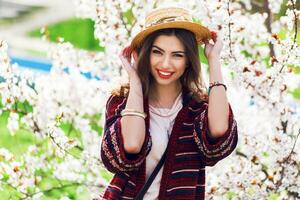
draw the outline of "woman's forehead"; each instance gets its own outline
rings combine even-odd
[[[184,46],[180,40],[174,35],[160,35],[154,40],[153,45],[158,47],[165,51],[184,51]]]

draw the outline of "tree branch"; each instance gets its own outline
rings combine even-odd
[[[24,198],[21,199],[26,199],[28,197],[32,197],[37,194],[41,193],[45,193],[50,192],[54,190],[58,190],[70,187],[80,186],[93,187],[97,187],[101,188],[106,186],[102,185],[96,185],[81,183],[76,182],[72,183],[59,186],[57,186],[44,190],[39,191],[31,194],[26,194],[28,195]]]
[[[298,17],[296,11],[296,6],[294,0],[290,0],[291,4],[292,2],[292,6],[294,17],[294,32],[295,32],[294,34],[293,43],[291,47],[289,52],[291,52],[295,46],[296,45],[296,41],[298,32],[298,25],[297,20],[298,22]],[[291,53],[289,53],[285,61],[284,62],[284,63],[286,62],[289,60],[290,54]],[[285,66],[285,64],[284,64],[283,65],[280,70],[281,73],[282,71]]]
[[[230,55],[231,58],[235,58],[233,55],[232,47],[231,32],[231,27],[232,23],[230,19],[231,19],[230,3],[230,0],[228,0],[227,3],[227,11],[229,19],[228,26],[229,43]]]
[[[269,33],[272,34],[271,23],[272,25],[272,13],[269,7],[269,2],[270,1],[266,0],[264,2],[264,10],[265,10],[267,14],[267,18],[265,22],[266,27]],[[275,57],[274,47],[272,43],[270,42],[269,41],[270,57],[271,58]]]

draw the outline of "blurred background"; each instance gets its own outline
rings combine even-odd
[[[49,73],[52,66],[52,60],[49,59],[49,43],[57,43],[60,41],[66,41],[71,43],[74,47],[91,52],[100,52],[105,51],[99,40],[95,39],[94,32],[95,32],[94,21],[89,18],[80,18],[76,17],[76,9],[75,0],[0,0],[0,41],[5,40],[8,44],[8,53],[12,63],[16,63],[20,69],[31,71],[37,74],[45,74]],[[20,130],[16,133],[10,133],[7,127],[8,112],[4,114],[0,113],[0,151],[2,147],[8,150],[17,158],[21,158],[25,152],[29,149],[30,145],[35,144],[40,148],[41,146],[33,133],[29,131]],[[76,184],[70,187],[68,182],[64,182],[67,187],[57,188],[62,182],[52,177],[52,174],[38,169],[33,175],[42,176],[42,180],[37,180],[38,189],[44,190],[45,199],[61,199],[62,194],[66,194],[70,199],[89,199],[90,192],[86,188],[80,189]],[[252,14],[255,13],[264,13],[268,12],[267,5],[265,0],[251,0],[251,10],[246,11]],[[7,187],[0,192],[0,199],[25,199],[23,198],[12,198],[15,196],[21,196],[17,189]],[[76,127],[67,123],[62,125],[62,128],[68,136],[80,138],[80,134]],[[97,116],[91,116],[92,121],[91,126],[100,136],[102,129],[99,124],[100,115],[97,112]],[[278,19],[286,13],[288,0],[284,0],[279,12],[272,15],[274,21]],[[293,96],[296,102],[294,107],[298,108],[300,100],[300,85],[296,89],[290,92]],[[101,168],[101,175],[107,182],[112,178],[112,174]],[[283,40],[286,36],[286,30],[282,29],[276,36]],[[124,15],[131,24],[132,12],[125,12]],[[295,74],[300,74],[300,67],[294,67]],[[300,33],[296,37],[298,46],[300,43]],[[232,199],[233,193],[228,192],[228,199]],[[300,6],[300,1],[296,1],[296,6],[298,10]],[[266,20],[266,27],[270,26],[270,21]],[[68,83],[62,81],[60,85],[68,85]],[[80,90],[73,89],[73,94]],[[272,193],[269,199],[278,199],[272,197]],[[87,1],[81,0],[86,3],[95,1]],[[37,191],[33,190],[28,193],[34,193]],[[238,2],[245,6],[243,1]],[[0,153],[0,162],[3,160]],[[78,96],[86,97],[80,93]],[[271,50],[269,60],[273,52]],[[48,146],[42,150],[48,150]],[[98,140],[93,142],[99,144]],[[0,179],[1,177],[1,167],[0,169]],[[4,177],[5,181],[9,177]],[[17,171],[20,169],[12,168]],[[2,80],[0,75],[0,84]],[[48,79],[52,81],[57,79]],[[68,96],[64,91],[62,93]],[[96,156],[98,152],[96,148]],[[88,82],[83,82],[83,85]],[[300,23],[298,21],[298,28]]]
[[[90,51],[102,51],[105,49],[100,46],[99,40],[95,39],[94,34],[94,21],[89,18],[79,18],[75,17],[75,5],[74,1],[68,0],[0,0],[0,39],[5,40],[9,46],[9,53],[12,63],[17,63],[21,68],[28,69],[32,69],[38,72],[49,72],[51,67],[51,63],[47,56],[49,49],[48,41],[55,42],[61,40],[69,42],[75,47]],[[251,0],[251,13],[261,13],[268,12],[267,6],[269,1],[259,0]],[[286,4],[288,1],[284,0],[281,6],[279,13],[273,14],[273,22],[285,14],[287,8]],[[294,96],[298,99],[300,98],[300,87],[294,91]],[[278,35],[280,39],[285,37],[285,32],[281,31]],[[296,8],[300,8],[300,1],[296,1]],[[300,44],[300,33],[297,36],[297,43]],[[266,25],[268,28],[268,20],[267,18]],[[300,73],[298,69],[295,69],[297,73]],[[46,38],[42,39],[43,34]]]
[[[20,67],[30,69],[36,70],[39,72],[46,72],[50,70],[51,64],[47,57],[47,52],[49,49],[48,41],[55,42],[61,38],[72,43],[76,47],[87,50],[94,51],[100,51],[103,49],[99,46],[99,42],[94,37],[94,22],[90,19],[81,19],[75,17],[74,8],[74,4],[68,0],[0,0],[0,38],[8,43],[10,57],[13,63],[17,63]],[[49,36],[48,40],[43,40],[42,37],[43,29],[46,36]]]
[[[74,4],[71,0],[0,0],[0,40],[6,41],[8,45],[8,53],[12,64],[16,64],[21,70],[33,72],[37,75],[49,73],[52,65],[49,55],[49,42],[55,43],[61,38],[72,43],[75,47],[87,50],[94,51],[103,50],[99,46],[99,42],[94,37],[94,22],[90,19],[81,19],[75,17]],[[17,160],[21,160],[24,154],[33,144],[40,145],[42,144],[31,132],[24,130],[17,131],[17,134],[11,134],[7,128],[8,114],[0,115],[0,149],[6,149],[13,154]],[[51,177],[50,172],[47,174],[39,170],[35,172],[35,176],[42,176],[43,180],[39,184],[40,187],[45,189],[45,195],[43,199],[59,199],[66,194],[72,199],[91,199],[90,192],[75,185],[68,184],[60,189],[55,189],[56,185],[65,184],[56,178]],[[15,199],[23,199],[20,195],[20,191],[14,185],[8,186],[2,185],[3,187],[0,191],[0,200]],[[3,160],[0,154],[0,179],[6,181],[9,177],[2,177],[1,164]],[[107,173],[107,180],[111,179],[111,175],[102,169],[101,172],[105,177]],[[70,130],[69,126],[63,130]],[[76,131],[71,131],[71,135],[75,132]],[[34,199],[32,196],[27,199]],[[46,35],[47,39],[42,37]]]

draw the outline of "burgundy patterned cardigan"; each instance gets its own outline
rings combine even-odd
[[[229,127],[224,136],[217,139],[208,138],[208,103],[205,101],[197,102],[185,89],[183,92],[183,107],[177,115],[169,141],[163,171],[159,193],[159,200],[203,200],[205,195],[205,166],[213,166],[220,160],[228,156],[236,147],[238,138],[237,131],[237,125],[232,110],[229,104]],[[100,199],[111,200],[124,200],[133,199],[145,183],[145,167],[146,157],[150,151],[152,142],[149,130],[149,115],[148,100],[144,98],[144,109],[147,114],[146,121],[146,136],[141,151],[137,154],[127,154],[124,149],[123,143],[123,139],[121,134],[120,115],[121,110],[125,108],[126,102],[126,98],[121,96],[112,96],[107,100],[106,111],[106,119],[101,147],[101,156],[103,163],[108,170],[115,174],[109,185],[103,191],[100,195]]]

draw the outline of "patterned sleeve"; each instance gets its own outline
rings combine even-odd
[[[218,138],[214,138],[210,137],[208,125],[208,103],[205,102],[202,106],[202,109],[196,117],[194,123],[194,131],[193,133],[195,141],[201,153],[204,163],[208,166],[214,166],[217,162],[231,154],[235,148],[237,144],[238,137],[237,124],[234,118],[230,103],[229,106],[228,129],[222,137]]]
[[[115,173],[138,170],[139,166],[143,163],[151,148],[151,137],[146,135],[141,151],[137,154],[129,154],[125,152],[122,134],[121,133],[121,117],[120,112],[125,108],[126,104],[126,98],[118,96],[111,96],[108,100],[106,105],[105,122],[101,146],[101,158],[104,165],[110,172]]]

